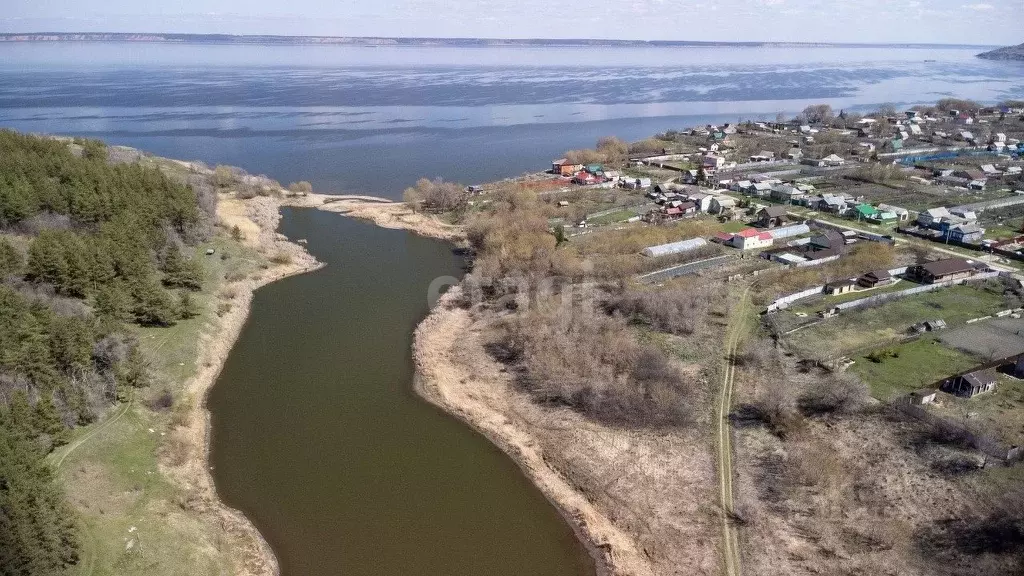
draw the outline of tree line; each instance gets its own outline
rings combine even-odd
[[[148,365],[132,335],[131,324],[165,326],[198,313],[192,294],[203,286],[204,266],[188,255],[193,245],[209,237],[216,200],[212,186],[192,186],[174,180],[156,168],[108,161],[106,145],[92,140],[61,141],[0,130],[0,575],[60,574],[78,561],[78,544],[74,518],[44,459],[51,450],[67,441],[71,427],[93,421],[104,407],[149,383]]]

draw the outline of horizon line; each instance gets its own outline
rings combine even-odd
[[[941,47],[987,48],[1004,46],[997,44],[922,42],[856,42],[757,40],[650,40],[603,38],[471,37],[391,36],[298,35],[290,34],[244,34],[222,33],[156,32],[124,32],[34,31],[29,32],[0,32],[0,41],[48,42],[75,41],[61,38],[49,39],[43,38],[16,40],[11,37],[71,36],[88,37],[120,37],[124,40],[137,42],[182,41],[187,39],[230,40],[331,40],[355,42],[407,41],[420,42],[497,42],[518,43],[585,44],[677,45],[740,46],[778,45],[797,46],[878,47],[892,46],[911,47]],[[148,37],[135,39],[130,37]]]

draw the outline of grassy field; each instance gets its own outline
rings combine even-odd
[[[946,347],[933,338],[925,337],[903,344],[891,347],[895,356],[882,359],[878,362],[873,361],[865,355],[854,357],[855,364],[848,369],[869,384],[872,396],[882,400],[888,400],[895,396],[928,386],[941,379],[976,365],[981,360],[962,352]]]
[[[199,337],[216,319],[217,294],[224,278],[252,272],[261,265],[261,258],[253,251],[222,236],[198,248],[196,258],[203,258],[208,270],[203,292],[196,299],[202,314],[169,328],[144,328],[136,334],[151,366],[154,383],[147,389],[138,390],[130,400],[110,409],[107,415],[94,424],[77,429],[71,442],[50,455],[59,479],[80,515],[83,541],[82,560],[77,573],[83,576],[136,574],[173,575],[231,574],[233,568],[219,541],[218,531],[191,512],[183,494],[157,470],[157,454],[174,415],[172,411],[153,411],[147,402],[166,389],[173,393],[176,401],[185,381],[195,373]],[[204,254],[208,247],[216,248],[216,254],[207,258]]]
[[[908,328],[917,323],[928,320],[943,319],[951,328],[963,324],[966,320],[987,315],[1006,307],[1000,288],[991,288],[984,284],[971,284],[946,288],[897,300],[872,308],[844,312],[834,318],[795,333],[789,339],[789,343],[796,351],[811,355],[842,355],[890,342],[907,333]]]
[[[735,233],[749,227],[749,224],[741,221],[728,221],[720,224],[719,229],[722,232],[731,233]]]
[[[587,223],[590,225],[603,225],[616,223],[624,221],[637,215],[635,211],[629,209],[625,209],[591,218],[588,218]]]

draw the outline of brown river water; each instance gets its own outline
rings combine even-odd
[[[376,576],[590,576],[595,565],[562,517],[508,457],[468,427],[418,398],[413,391],[412,332],[428,311],[427,288],[436,276],[461,276],[464,262],[444,243],[310,209],[285,209],[280,230],[292,239],[308,238],[308,249],[327,266],[319,271],[278,281],[257,291],[249,319],[208,399],[212,418],[211,463],[217,488],[226,503],[244,512],[263,534],[279,558],[283,576],[329,575]]]

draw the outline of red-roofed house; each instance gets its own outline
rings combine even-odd
[[[767,247],[772,245],[773,241],[773,235],[769,232],[761,232],[752,228],[746,228],[735,234],[731,241],[731,245],[742,250],[749,250]]]

